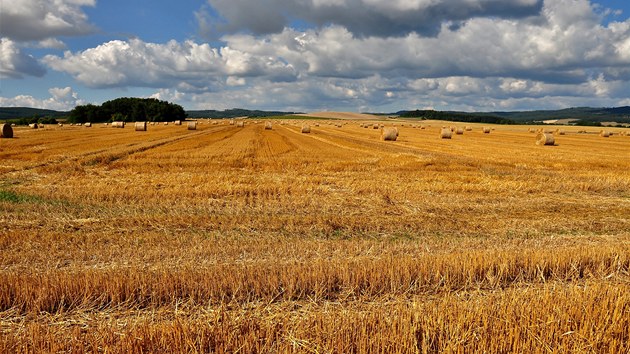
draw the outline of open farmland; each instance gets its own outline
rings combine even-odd
[[[274,121],[270,131],[262,121],[242,126],[201,122],[194,131],[183,126],[149,126],[146,133],[100,125],[37,129],[15,128],[15,139],[0,139],[0,352],[297,352],[318,353],[551,352],[622,353],[630,351],[630,136],[598,136],[599,129],[565,127],[566,134],[556,136],[556,146],[537,146],[527,126],[493,126],[490,135],[482,132],[487,125],[467,124],[473,131],[440,140],[440,126],[465,125],[445,122],[398,122],[398,141],[380,141],[380,130],[360,127],[361,122],[310,122],[311,134],[301,134],[302,121]]]

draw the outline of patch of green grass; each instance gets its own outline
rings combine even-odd
[[[4,190],[0,190],[0,202],[21,203],[30,201],[34,199],[37,199],[37,197],[19,194],[11,191]]]

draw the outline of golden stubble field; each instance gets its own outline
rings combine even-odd
[[[380,140],[380,130],[359,127],[361,122],[347,122],[340,128],[325,120],[311,123],[311,134],[301,134],[301,121],[273,122],[271,131],[248,119],[245,127],[201,121],[194,132],[183,126],[149,126],[147,132],[107,127],[50,127],[35,130],[15,128],[15,139],[0,139],[0,352],[144,353],[151,352],[380,353],[499,352],[626,353],[630,351],[630,136],[599,137],[597,129],[569,128],[556,138],[557,146],[537,146],[527,126],[497,126],[489,135],[481,132],[482,125],[468,124],[474,129],[447,141],[439,138],[439,127],[459,124],[445,122],[397,123],[401,135],[396,142]]]

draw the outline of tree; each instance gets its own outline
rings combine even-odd
[[[151,98],[131,98],[125,97],[105,102],[100,106],[90,105],[92,104],[77,106],[70,112],[69,121],[73,123],[96,122],[106,122],[111,120],[152,121],[184,120],[187,116],[183,108],[179,105]]]

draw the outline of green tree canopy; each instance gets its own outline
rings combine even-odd
[[[159,122],[186,119],[186,113],[182,106],[152,98],[129,98],[125,97],[105,102],[100,107],[92,104],[76,106],[69,114],[69,121],[73,123],[98,122],[107,122],[116,120],[135,121],[152,121]]]

